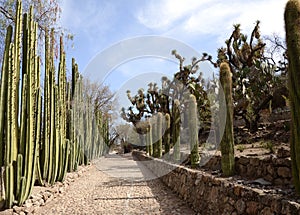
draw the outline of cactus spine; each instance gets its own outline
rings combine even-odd
[[[221,153],[222,155],[221,162],[223,174],[226,176],[230,176],[234,174],[234,167],[235,169],[234,160],[235,160],[234,155],[234,147],[233,124],[233,111],[232,88],[232,78],[230,68],[228,64],[229,63],[223,62],[220,66],[220,81],[224,91],[225,101],[223,101],[226,105],[226,110],[222,110],[222,114],[226,115],[226,122],[223,136],[221,142]]]
[[[198,166],[200,161],[199,151],[198,140],[198,127],[197,106],[196,99],[194,95],[190,95],[189,100],[189,132],[190,140],[191,160],[191,165],[193,168]]]
[[[297,0],[289,0],[286,5],[284,17],[285,19],[285,24],[287,47],[288,58],[289,64],[288,75],[289,83],[288,81],[290,103],[292,119],[291,128],[291,133],[290,144],[291,152],[292,168],[293,180],[297,193],[300,194],[300,136],[300,127],[299,129],[300,121],[299,115],[300,105],[300,79],[299,75],[300,61],[300,32],[299,27],[300,15],[300,2]]]

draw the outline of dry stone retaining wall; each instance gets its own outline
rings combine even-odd
[[[235,166],[236,174],[245,177],[243,178],[254,179],[262,178],[267,181],[274,185],[284,187],[289,187],[293,185],[292,181],[291,158],[282,158],[271,155],[262,157],[250,157],[244,156],[240,157],[236,157],[235,162]],[[221,156],[216,156],[212,158],[208,162],[204,167],[211,170],[221,170]]]
[[[284,198],[280,195],[276,194],[269,194],[260,189],[248,187],[237,183],[227,178],[218,177],[202,171],[200,170],[194,170],[174,164],[168,163],[159,159],[150,158],[141,152],[134,152],[133,155],[145,165],[157,175],[161,175],[166,169],[174,170],[162,176],[161,176],[161,180],[169,187],[173,190],[185,201],[192,205],[193,209],[202,214],[263,214],[267,215],[276,214],[300,214],[300,204]]]

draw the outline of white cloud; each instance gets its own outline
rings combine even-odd
[[[251,1],[237,0],[228,1],[218,0],[208,0],[204,1],[194,0],[185,1],[175,0],[166,0],[160,2],[156,1],[152,1],[144,8],[138,12],[138,19],[140,23],[151,29],[165,31],[165,34],[175,36],[179,34],[208,35],[222,36],[224,41],[224,33],[229,33],[232,29],[233,24],[241,23],[242,29],[246,31],[252,30],[257,19],[261,21],[261,33],[270,35],[274,32],[279,33],[282,37],[284,32],[283,25],[283,13],[286,0],[255,0]]]
[[[116,11],[114,6],[111,2],[105,1],[106,2],[100,1],[102,2],[96,0],[78,1],[75,4],[73,0],[64,0],[62,4],[62,21],[63,25],[75,32],[83,32],[92,37],[109,29],[112,23],[113,23],[113,19],[116,15]]]
[[[137,12],[136,16],[139,22],[149,28],[156,29],[158,30],[170,27],[175,22],[187,16],[191,15],[192,12],[198,8],[214,0],[201,0],[203,1],[195,0],[184,0],[186,1],[178,0],[167,0],[157,1],[153,0],[148,2],[148,4],[139,11]]]

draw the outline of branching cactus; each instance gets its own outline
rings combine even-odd
[[[199,151],[198,140],[198,125],[197,108],[197,104],[195,96],[191,94],[189,98],[189,136],[191,155],[191,165],[193,168],[198,166],[200,161]]]
[[[286,5],[284,17],[285,21],[286,39],[287,45],[289,66],[288,70],[289,74],[289,85],[290,104],[292,117],[290,145],[291,151],[292,168],[293,178],[294,183],[297,193],[300,194],[300,126],[299,128],[300,122],[299,112],[300,110],[300,70],[299,72],[300,64],[300,31],[299,27],[300,17],[300,0],[289,0]]]
[[[233,112],[232,89],[232,78],[230,68],[228,64],[229,63],[223,62],[220,66],[220,81],[224,91],[225,96],[225,100],[226,106],[226,110],[221,110],[224,115],[226,114],[226,122],[223,136],[221,142],[221,151],[222,155],[221,162],[223,174],[226,176],[230,176],[234,174],[234,147],[233,124]]]

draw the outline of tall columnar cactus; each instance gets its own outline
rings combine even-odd
[[[157,115],[157,131],[156,129],[157,135],[156,134],[157,138],[157,152],[156,157],[160,158],[161,156],[162,158],[162,141],[163,137],[162,132],[162,125],[163,117],[162,113],[159,112]]]
[[[152,116],[151,120],[152,130],[152,134],[153,150],[153,154],[152,152],[153,157],[158,157],[158,144],[157,129],[157,115],[153,115],[155,116]]]
[[[11,207],[14,202],[21,204],[27,199],[30,194],[35,181],[35,171],[38,145],[40,141],[41,109],[41,98],[39,86],[39,59],[36,55],[37,40],[37,25],[33,20],[33,8],[30,8],[30,12],[28,16],[24,14],[23,25],[21,16],[22,8],[19,0],[16,7],[16,22],[14,43],[10,43],[8,59],[3,62],[8,62],[6,69],[9,71],[2,71],[3,76],[8,75],[7,81],[6,114],[6,124],[3,138],[6,142],[5,153],[6,178],[5,186],[7,207]],[[19,86],[20,72],[20,56],[21,32],[23,32],[23,42],[22,77],[22,87]],[[19,95],[21,95],[21,111],[19,114]],[[8,34],[12,33],[9,27]],[[20,127],[18,122],[20,119]],[[3,69],[6,68],[4,64]],[[1,99],[6,99],[2,97]]]
[[[220,66],[220,81],[223,88],[224,92],[225,101],[221,101],[221,102],[225,102],[226,106],[226,110],[221,110],[221,114],[227,115],[226,116],[226,120],[224,132],[221,142],[221,153],[222,155],[221,162],[223,174],[226,176],[230,176],[234,174],[234,166],[235,168],[234,162],[235,158],[234,157],[234,147],[233,124],[233,111],[232,88],[232,77],[229,65],[225,62],[223,62]],[[221,97],[220,100],[224,100]]]
[[[148,119],[148,123],[147,136],[147,143],[148,149],[148,153],[151,157],[153,154],[153,148],[152,133],[152,125],[150,119]]]
[[[192,167],[196,167],[199,165],[200,159],[199,153],[198,138],[198,123],[197,108],[197,104],[196,99],[194,95],[190,95],[189,100],[189,118],[188,116],[189,122],[188,121],[189,127],[189,136],[191,155],[191,163]]]
[[[0,140],[0,167],[5,167],[4,184],[6,206],[10,208],[15,204],[22,205],[30,195],[37,178],[41,185],[47,182],[51,184],[58,180],[63,182],[68,168],[72,171],[76,170],[77,166],[103,153],[103,143],[109,140],[108,120],[98,121],[103,118],[102,114],[93,113],[91,100],[87,109],[83,109],[84,97],[82,87],[82,79],[78,72],[78,67],[74,59],[72,67],[74,83],[71,90],[71,83],[67,88],[65,57],[62,39],[60,41],[60,57],[57,84],[55,80],[54,47],[54,30],[51,31],[50,38],[47,29],[45,40],[45,71],[43,101],[40,86],[40,59],[37,55],[37,35],[38,25],[34,20],[33,7],[30,8],[29,14],[24,14],[22,19],[22,11],[21,0],[17,0],[14,33],[12,26],[8,26],[2,65],[0,92]],[[87,146],[87,153],[84,157],[84,146]]]
[[[50,39],[49,34],[47,30],[45,36],[45,66],[44,89],[44,108],[43,115],[44,113],[43,120],[43,139],[40,152],[41,156],[40,157],[40,168],[42,179],[49,183],[54,183],[55,179],[53,172],[53,168],[55,157],[53,154],[55,149],[55,139],[56,141],[55,134],[56,136],[55,128],[58,128],[55,124],[55,117],[56,119],[55,110],[57,100],[55,97],[55,78],[54,55],[53,49],[54,45],[54,29],[51,30]]]
[[[165,131],[164,136],[163,140],[164,138],[165,153],[165,157],[168,158],[169,158],[170,148],[170,132],[171,124],[170,126],[171,120],[170,116],[167,112],[165,115]]]
[[[290,104],[292,117],[290,145],[291,151],[292,168],[293,180],[295,187],[296,191],[300,194],[300,119],[299,115],[300,107],[300,75],[299,71],[300,65],[300,31],[299,27],[300,15],[300,0],[289,0],[286,5],[284,17],[285,18],[285,22],[286,38],[288,55],[289,67],[288,71],[289,81],[288,85],[289,87]]]
[[[179,161],[180,159],[180,128],[181,124],[180,111],[180,104],[179,100],[176,99],[173,104],[172,109],[173,127],[172,137],[172,141],[174,148],[174,159],[175,161]]]
[[[35,179],[35,172],[37,152],[38,145],[40,141],[40,121],[41,107],[40,102],[41,96],[39,86],[39,81],[40,73],[38,63],[39,65],[39,59],[36,55],[37,43],[37,24],[33,20],[33,9],[31,6],[29,15],[28,20],[24,20],[24,22],[27,22],[27,28],[22,30],[28,32],[23,36],[23,40],[27,40],[27,44],[26,49],[28,52],[26,63],[28,65],[22,65],[26,67],[26,70],[23,70],[23,77],[27,77],[26,84],[22,86],[22,91],[26,91],[26,99],[21,101],[26,101],[26,106],[23,110],[25,111],[22,116],[27,118],[20,121],[26,124],[20,126],[26,129],[24,129],[24,136],[21,140],[20,145],[23,145],[24,152],[21,152],[23,157],[24,169],[23,177],[21,177],[22,182],[26,186],[21,186],[20,195],[18,201],[19,204],[21,204],[27,199],[31,192]]]
[[[7,102],[6,104],[7,99],[8,85],[9,71],[8,73],[9,55],[10,45],[12,38],[12,30],[13,32],[12,26],[8,26],[6,35],[5,46],[2,64],[1,80],[0,91],[0,142],[1,140],[0,149],[0,166],[1,168],[4,164],[4,149],[5,141],[4,143],[5,137],[5,124],[7,120],[6,110]]]
[[[78,83],[79,74],[78,70],[78,66],[73,57],[72,59],[72,81],[69,87],[70,89],[69,88],[68,102],[70,105],[68,112],[69,118],[68,124],[69,128],[68,138],[70,141],[70,146],[69,167],[69,171],[73,171],[77,170],[78,162],[79,147],[76,130],[78,121],[77,122],[78,116],[78,103],[77,105],[78,98],[77,100],[78,94],[78,87],[76,87]]]

